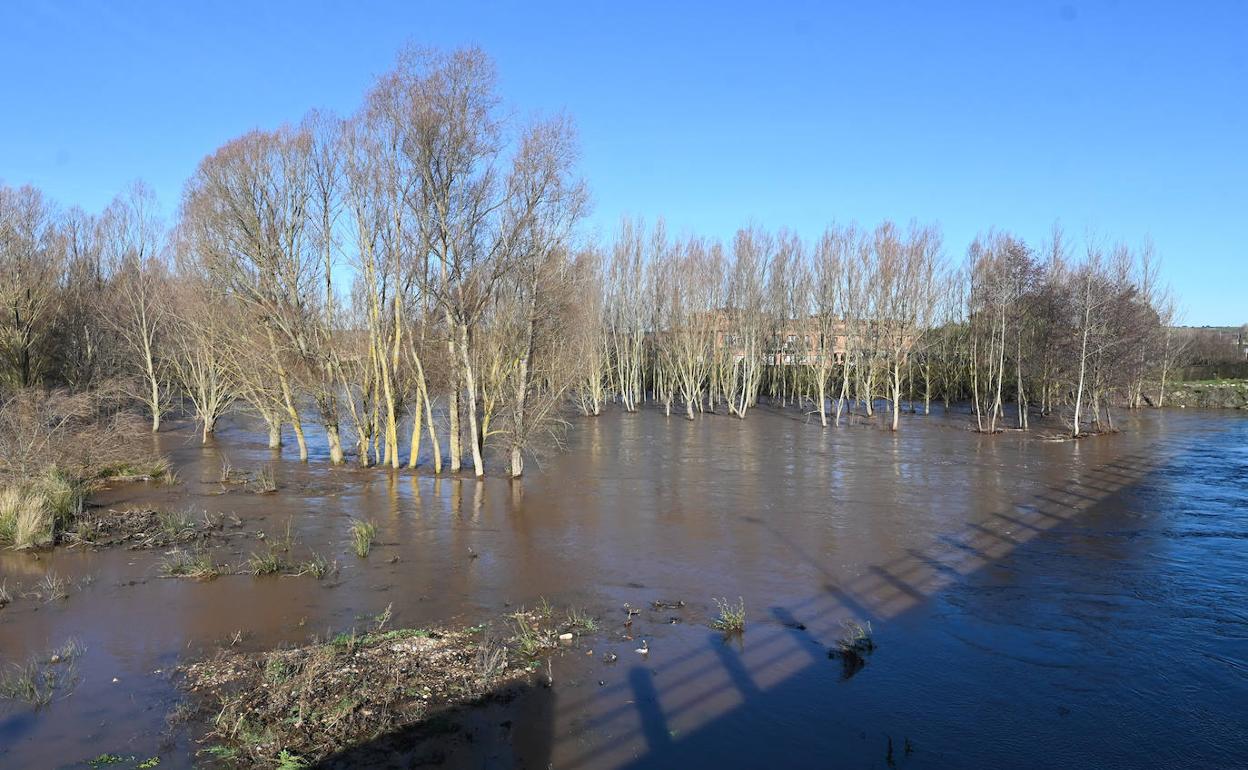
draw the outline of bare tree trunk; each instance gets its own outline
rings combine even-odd
[[[1023,353],[1022,349],[1021,330],[1017,338],[1016,384],[1017,390],[1016,399],[1018,411],[1018,427],[1024,430],[1028,430],[1027,402],[1024,389],[1024,383],[1022,373],[1022,359]]]
[[[467,407],[474,473],[478,477],[482,477],[484,473],[481,440],[478,425],[476,394],[476,386],[472,364],[468,352],[468,330],[466,324],[459,324],[460,342],[460,357],[464,372],[468,400]]]
[[[409,458],[407,465],[408,468],[416,468],[418,463],[422,433],[423,422],[421,409],[423,399],[419,389],[416,396],[416,403],[412,413],[412,428],[410,436]]]
[[[1091,308],[1089,298],[1085,298],[1085,306],[1084,321],[1081,340],[1081,349],[1079,373],[1077,384],[1073,421],[1073,428],[1072,437],[1077,439],[1080,434],[1081,413],[1083,394],[1085,385],[1088,341],[1090,329]]]
[[[275,449],[282,447],[282,433],[281,429],[282,425],[281,421],[277,419],[272,419],[266,415],[265,418],[268,429],[268,448]]]
[[[524,423],[525,415],[525,400],[528,388],[528,353],[520,358],[518,367],[515,398],[516,402],[513,409],[513,439],[510,451],[510,475],[514,478],[520,477],[523,472],[523,460],[521,438],[525,435],[526,427]],[[530,319],[528,334],[531,341],[533,333],[533,325]]]
[[[327,423],[325,427],[330,457],[331,464],[336,465],[344,464],[345,456],[343,451],[338,423]]]
[[[893,386],[892,390],[893,402],[891,430],[895,432],[899,429],[899,416],[900,410],[901,388],[900,383],[901,379],[900,366],[900,359],[895,357],[893,367],[892,376]]]
[[[826,375],[821,371],[819,372],[817,386],[817,396],[819,404],[819,413],[821,425],[824,429],[828,426],[826,403]]]
[[[458,376],[454,376],[452,389],[448,396],[449,430],[450,471],[454,473],[459,471],[462,466],[462,449],[461,444],[459,383]]]
[[[148,353],[147,366],[150,391],[150,401],[149,405],[151,412],[152,421],[151,426],[151,431],[155,433],[159,431],[161,420],[160,395],[159,382],[155,375],[150,352]]]
[[[308,449],[299,414],[294,401],[293,394],[284,364],[282,364],[272,330],[266,328],[271,352],[274,357],[275,367],[288,419],[295,434],[299,451],[300,461],[304,462],[308,461]]]

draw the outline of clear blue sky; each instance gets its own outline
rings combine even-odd
[[[1248,318],[1248,2],[1058,1],[785,3],[503,2],[474,3],[274,2],[12,2],[0,2],[0,180],[38,185],[61,203],[99,209],[131,178],[148,180],[172,215],[183,183],[203,155],[244,130],[294,121],[314,105],[348,113],[405,41],[444,47],[478,43],[498,60],[504,96],[522,112],[566,110],[578,123],[583,145],[583,172],[595,196],[591,227],[608,234],[624,213],[667,218],[670,230],[723,236],[749,221],[815,235],[828,220],[918,219],[942,223],[949,255],[959,259],[976,231],[995,225],[1038,243],[1056,218],[1076,237],[1089,230],[1136,245],[1151,235],[1187,308],[1187,323],[1232,324]]]

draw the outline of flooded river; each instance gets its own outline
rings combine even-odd
[[[104,753],[159,759],[161,768],[195,764],[195,730],[165,721],[180,699],[173,668],[232,643],[257,650],[348,630],[391,607],[394,625],[473,624],[540,602],[585,608],[598,618],[602,633],[552,660],[553,687],[541,687],[467,717],[461,730],[416,759],[463,767],[756,767],[1057,768],[1230,767],[1248,763],[1248,417],[1234,412],[1150,412],[1124,417],[1124,433],[1076,442],[1048,442],[1019,434],[979,437],[955,419],[912,417],[898,435],[865,426],[823,430],[794,416],[759,410],[744,421],[711,415],[693,422],[652,412],[575,420],[564,450],[544,457],[521,482],[443,478],[295,462],[270,453],[259,434],[233,425],[204,448],[180,430],[159,438],[179,470],[176,486],[123,485],[100,494],[99,503],[235,513],[244,524],[217,560],[241,564],[262,541],[291,531],[296,558],[315,551],[340,566],[327,578],[230,575],[202,583],[160,577],[161,551],[0,552],[0,578],[18,595],[51,572],[69,581],[66,600],[19,598],[0,611],[0,658],[8,665],[75,639],[83,646],[76,689],[40,710],[0,701],[0,768],[73,766]],[[828,655],[849,620],[870,624],[877,648],[859,671]],[[245,470],[273,463],[280,491],[267,496],[221,487],[222,460]],[[716,596],[746,602],[747,629],[732,640],[709,628]],[[367,559],[356,558],[346,541],[353,517],[375,522],[378,542]],[[652,610],[654,601],[686,604]]]

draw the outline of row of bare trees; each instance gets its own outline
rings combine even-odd
[[[928,225],[831,226],[814,242],[753,227],[739,230],[730,246],[699,238],[669,238],[661,222],[649,231],[639,222],[627,221],[599,270],[603,290],[592,299],[599,319],[594,353],[576,393],[585,414],[597,414],[604,399],[616,399],[630,412],[649,397],[669,413],[680,404],[686,416],[721,409],[742,419],[762,396],[775,406],[805,409],[825,426],[855,412],[871,418],[882,405],[893,431],[905,410],[929,412],[933,399],[970,403],[977,430],[991,433],[1004,429],[1008,404],[1017,428],[1028,429],[1031,414],[1064,416],[1074,436],[1093,427],[1112,430],[1111,402],[1137,408],[1147,399],[1162,406],[1167,382],[1185,347],[1173,328],[1177,313],[1174,297],[1159,286],[1153,249],[1107,248],[1090,238],[1077,254],[1059,227],[1036,249],[1010,234],[991,232],[973,241],[963,264],[955,265],[945,257],[939,228]]]
[[[903,412],[968,401],[979,431],[1027,428],[1033,415],[1060,414],[1076,436],[1090,426],[1112,428],[1109,404],[1159,404],[1185,346],[1174,330],[1175,302],[1159,285],[1153,250],[1106,247],[1090,239],[1076,250],[1058,228],[1036,248],[1007,233],[990,232],[973,242],[962,265],[949,261],[935,225],[831,226],[814,241],[753,226],[738,231],[732,241],[669,236],[664,227],[627,219],[605,249],[576,242],[588,195],[576,174],[577,142],[566,118],[517,122],[498,98],[494,68],[480,50],[408,52],[371,87],[358,111],[345,119],[314,111],[297,125],[241,135],[205,157],[188,182],[173,222],[160,221],[151,191],[136,183],[99,215],[58,210],[35,189],[0,187],[0,383],[12,390],[50,383],[83,389],[121,382],[156,429],[175,405],[195,416],[205,441],[230,409],[244,409],[264,421],[273,447],[291,434],[303,460],[320,440],[330,461],[459,470],[465,459],[480,476],[492,446],[516,476],[540,438],[554,433],[569,402],[596,416],[612,400],[633,412],[649,401],[690,418],[718,409],[742,419],[759,403],[804,410],[826,426],[883,413],[896,431]]]
[[[154,218],[150,193],[137,186],[96,219],[74,212],[59,216],[33,189],[2,189],[4,285],[4,376],[16,387],[52,380],[80,386],[110,374],[137,383],[134,396],[149,412],[156,431],[173,395],[196,417],[206,440],[229,408],[243,403],[268,424],[271,444],[279,444],[287,427],[307,460],[309,422],[320,428],[332,463],[345,462],[350,441],[359,463],[416,466],[427,435],[431,463],[457,470],[467,455],[477,476],[484,473],[483,447],[487,439],[505,446],[509,472],[522,473],[525,450],[557,424],[568,389],[579,379],[584,306],[579,300],[592,278],[572,239],[587,204],[584,186],[573,174],[578,152],[571,124],[562,117],[520,125],[505,112],[497,95],[494,66],[480,51],[463,49],[449,54],[409,51],[372,87],[359,111],[345,120],[314,112],[296,126],[247,133],[205,157],[186,187],[177,219],[166,234]]]

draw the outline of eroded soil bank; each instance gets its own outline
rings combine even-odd
[[[183,666],[222,654],[257,655],[366,630],[388,611],[392,629],[470,628],[537,606],[575,607],[594,618],[597,629],[551,660],[544,678],[416,727],[392,726],[364,746],[345,747],[326,764],[355,767],[394,755],[405,765],[565,767],[769,766],[937,767],[1234,766],[1248,753],[1242,714],[1248,691],[1248,419],[1231,412],[1147,412],[1128,418],[1122,434],[1075,442],[1042,442],[1017,434],[977,436],[939,418],[909,418],[898,436],[867,427],[828,429],[760,409],[745,421],[711,416],[692,423],[652,412],[577,422],[566,448],[521,482],[467,480],[301,464],[266,450],[262,436],[234,426],[205,448],[181,431],[159,437],[182,481],[174,486],[119,484],[95,497],[102,508],[176,511],[216,526],[206,537],[144,538],[37,553],[0,552],[0,578],[13,600],[0,611],[0,652],[4,665],[44,657],[73,639],[80,650],[48,705],[0,702],[0,767],[73,767],[107,754],[132,767],[158,756],[162,768],[209,762],[212,725],[186,717]],[[224,570],[211,581],[168,577],[171,552],[202,546]],[[833,655],[849,621],[870,625],[875,650],[858,662]],[[746,603],[745,634],[727,637],[711,627],[720,598]],[[278,491],[222,482],[222,464],[249,474],[271,466]],[[377,528],[368,557],[356,556],[350,527],[361,520]],[[320,573],[255,568],[272,553],[287,566],[321,562]]]

